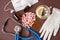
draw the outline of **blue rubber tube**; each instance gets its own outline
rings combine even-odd
[[[26,27],[26,31],[27,30],[31,32],[35,35],[36,40],[41,40],[40,36],[37,32],[30,28]]]
[[[34,38],[35,38],[35,36],[31,36],[29,37],[22,37],[22,40],[30,40]]]
[[[14,36],[14,40],[19,40],[20,35],[19,34],[15,34]]]
[[[26,37],[22,37],[18,34],[15,34],[14,39],[15,40],[19,40],[20,37],[22,40],[30,40],[36,37],[34,36]]]
[[[15,34],[14,39],[15,40],[19,40],[20,37],[22,40],[30,40],[34,38],[36,38],[36,40],[41,40],[40,35],[36,32],[30,28],[27,28],[25,29],[33,33],[35,35],[33,36],[27,37],[23,37],[18,34]]]

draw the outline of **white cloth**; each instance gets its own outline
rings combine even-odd
[[[22,10],[27,6],[31,7],[32,5],[38,2],[38,0],[11,0],[11,1],[16,12]]]
[[[53,33],[53,36],[57,36],[56,35],[59,29],[60,19],[60,9],[56,8],[53,8],[52,14],[49,16],[43,25],[40,31],[38,32],[41,33],[41,39],[43,37],[43,40],[47,40],[46,39],[49,40],[50,40],[50,39]],[[42,36],[44,35],[44,37]],[[48,39],[47,38],[48,36]]]

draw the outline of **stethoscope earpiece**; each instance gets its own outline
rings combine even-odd
[[[16,11],[12,9],[10,12],[11,13],[15,12]]]

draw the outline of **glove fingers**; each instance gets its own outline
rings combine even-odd
[[[53,36],[57,36],[56,35],[59,29],[59,24],[57,28],[55,28]]]
[[[49,32],[46,32],[44,36],[43,40],[46,40],[49,34]]]
[[[40,34],[42,32],[44,27],[42,25],[42,27],[39,32]]]
[[[45,32],[45,31],[44,29],[40,37],[41,38],[42,38]]]
[[[53,32],[53,30],[49,35],[47,40],[50,40]]]

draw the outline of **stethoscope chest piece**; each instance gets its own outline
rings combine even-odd
[[[14,36],[14,40],[20,40],[18,39],[25,40],[30,40],[34,38],[36,38],[36,40],[41,40],[40,35],[32,29],[27,27],[26,26],[26,30],[27,30],[33,33],[35,35],[33,36],[26,37],[20,36],[19,32],[21,29],[21,27],[17,26],[15,26],[14,30],[16,33]]]

